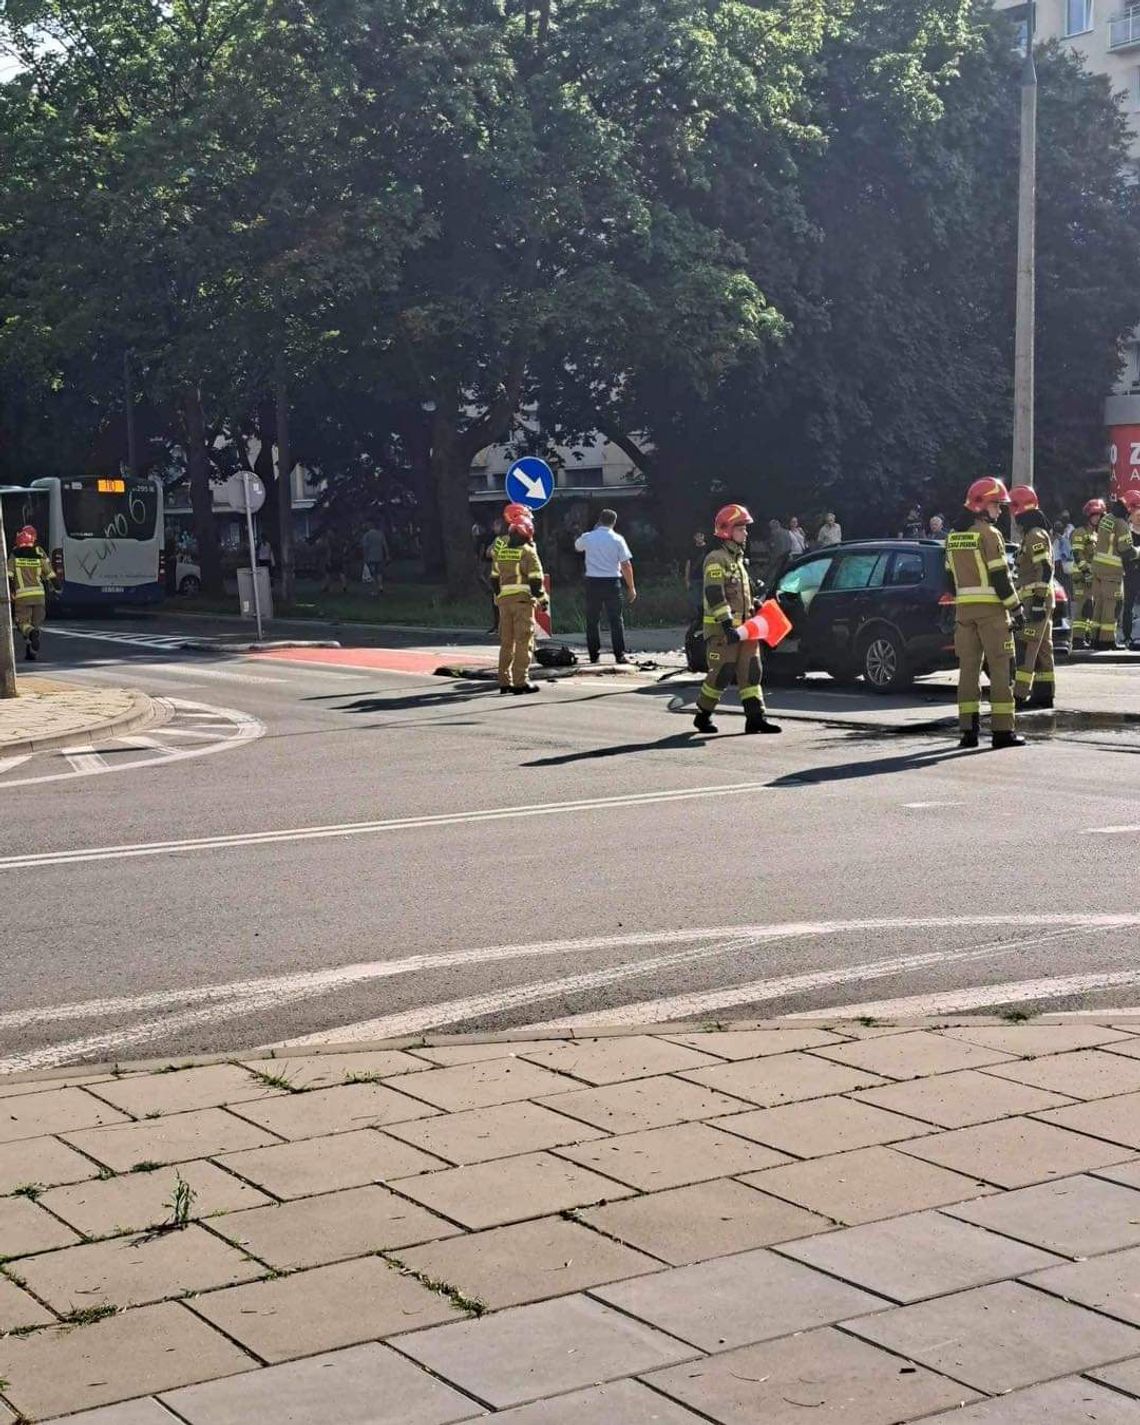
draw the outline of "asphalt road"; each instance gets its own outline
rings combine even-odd
[[[530,698],[499,698],[492,684],[446,680],[414,668],[455,660],[444,640],[415,635],[385,641],[430,650],[426,659],[362,650],[337,663],[185,652],[162,641],[187,626],[155,620],[68,624],[47,634],[43,670],[83,681],[131,684],[170,701],[171,729],[147,744],[98,747],[78,758],[45,752],[0,775],[0,894],[5,932],[0,1068],[225,1051],[285,1040],[577,1023],[756,1017],[857,1006],[870,1016],[1018,1006],[1030,1011],[1140,1004],[1136,867],[1140,736],[1105,733],[1044,738],[1020,752],[959,754],[946,731],[899,735],[788,720],[782,738],[744,738],[738,705],[725,709],[717,739],[692,736],[688,714],[668,708],[678,687],[644,679],[574,678]],[[353,663],[402,661],[412,672]]]

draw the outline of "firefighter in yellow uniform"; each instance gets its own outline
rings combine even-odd
[[[29,525],[20,529],[15,536],[13,549],[7,561],[7,575],[11,589],[14,621],[25,641],[25,659],[31,661],[36,659],[40,645],[40,629],[46,618],[46,586],[57,582],[49,558],[38,545],[36,528]]]
[[[1053,652],[1052,623],[1055,600],[1053,581],[1054,563],[1051,532],[1041,511],[1036,493],[1031,486],[1019,485],[1010,490],[1011,511],[1022,534],[1016,565],[1018,590],[1024,606],[1028,603],[1028,622],[1017,638],[1017,669],[1015,679],[1015,699],[1019,707],[1053,708],[1055,696],[1055,672]]]
[[[749,526],[754,522],[746,507],[735,504],[723,507],[716,515],[713,534],[720,542],[705,558],[703,568],[703,632],[706,644],[708,672],[698,695],[694,725],[699,732],[714,733],[718,730],[711,716],[726,688],[735,680],[745,714],[746,734],[776,734],[783,728],[767,719],[762,692],[759,641],[741,639],[738,627],[759,608],[760,597],[754,594],[744,555]]]
[[[956,615],[955,650],[959,660],[958,704],[961,748],[976,748],[979,744],[980,706],[980,677],[984,662],[990,677],[991,741],[995,749],[1025,745],[1015,730],[1012,628],[1021,631],[1027,621],[1010,576],[1003,538],[995,526],[1010,498],[1004,482],[990,476],[972,483],[967,491],[964,515],[958,519],[946,542],[947,584],[954,594]]]
[[[1092,580],[1092,613],[1089,640],[1093,649],[1114,649],[1117,645],[1117,626],[1123,602],[1124,567],[1136,561],[1138,552],[1132,541],[1129,514],[1140,502],[1140,491],[1128,491],[1123,499],[1115,502],[1111,511],[1103,514],[1098,523],[1096,543],[1091,556]]]
[[[491,550],[491,584],[499,615],[500,646],[498,672],[500,694],[526,694],[539,692],[539,685],[527,680],[534,649],[534,609],[548,606],[542,566],[534,542],[534,526],[525,507],[518,506],[507,509],[509,520],[507,534],[496,539]]]
[[[1106,510],[1105,502],[1097,497],[1086,502],[1082,510],[1086,523],[1074,531],[1071,540],[1073,563],[1073,602],[1072,623],[1073,649],[1086,648],[1092,637],[1091,621],[1093,612],[1092,589],[1092,559],[1097,541],[1097,527]]]

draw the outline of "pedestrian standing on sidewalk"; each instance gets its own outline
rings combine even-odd
[[[622,589],[623,581],[630,604],[637,598],[630,548],[624,538],[616,533],[617,513],[603,508],[594,529],[575,539],[575,549],[585,556],[586,627],[587,646],[590,663],[598,663],[600,656],[600,618],[603,606],[607,614],[615,663],[627,664],[622,607]]]
[[[384,576],[390,553],[387,539],[382,529],[373,521],[365,531],[362,538],[362,551],[364,567],[368,570],[372,585],[371,592],[375,597],[384,593]]]
[[[1125,601],[1122,616],[1124,638],[1131,651],[1140,651],[1140,559],[1130,564],[1125,573]],[[1134,546],[1140,551],[1140,506],[1131,510],[1129,518],[1129,526]]]

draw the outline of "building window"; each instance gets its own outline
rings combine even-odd
[[[600,488],[604,486],[604,473],[602,467],[579,467],[571,466],[566,469],[566,476],[565,483],[567,487],[578,489],[587,488]]]
[[[1064,32],[1067,37],[1081,34],[1087,32],[1093,28],[1093,8],[1094,0],[1065,0],[1065,28]]]

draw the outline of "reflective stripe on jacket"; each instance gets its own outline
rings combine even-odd
[[[43,550],[37,547],[33,550],[14,550],[9,557],[7,571],[12,588],[12,602],[39,600],[43,602],[46,598],[44,584],[53,580],[54,576],[50,560]]]
[[[493,543],[491,555],[492,579],[498,582],[498,598],[525,596],[539,598],[543,592],[543,569],[535,546],[531,543],[516,545],[511,543],[509,537],[501,536]]]
[[[986,521],[978,520],[970,530],[951,532],[947,537],[945,562],[955,584],[955,602],[958,606],[989,604],[1014,608],[1020,602],[1017,594],[1003,600],[994,586],[992,575],[998,571],[1008,572],[1004,543],[999,533]]]
[[[1122,573],[1125,561],[1131,563],[1136,557],[1133,546],[1131,530],[1127,522],[1111,514],[1106,514],[1101,519],[1096,534],[1096,542],[1091,561],[1094,571],[1101,574],[1118,575]]]
[[[713,549],[706,557],[703,566],[703,623],[706,628],[714,628],[729,620],[736,626],[751,615],[752,593],[750,578],[743,551],[733,544],[723,544]]]
[[[1048,530],[1035,526],[1026,531],[1018,551],[1017,564],[1018,585],[1022,593],[1046,595],[1052,591],[1053,559],[1052,541]],[[1043,577],[1043,565],[1047,565],[1049,570],[1048,578]]]

